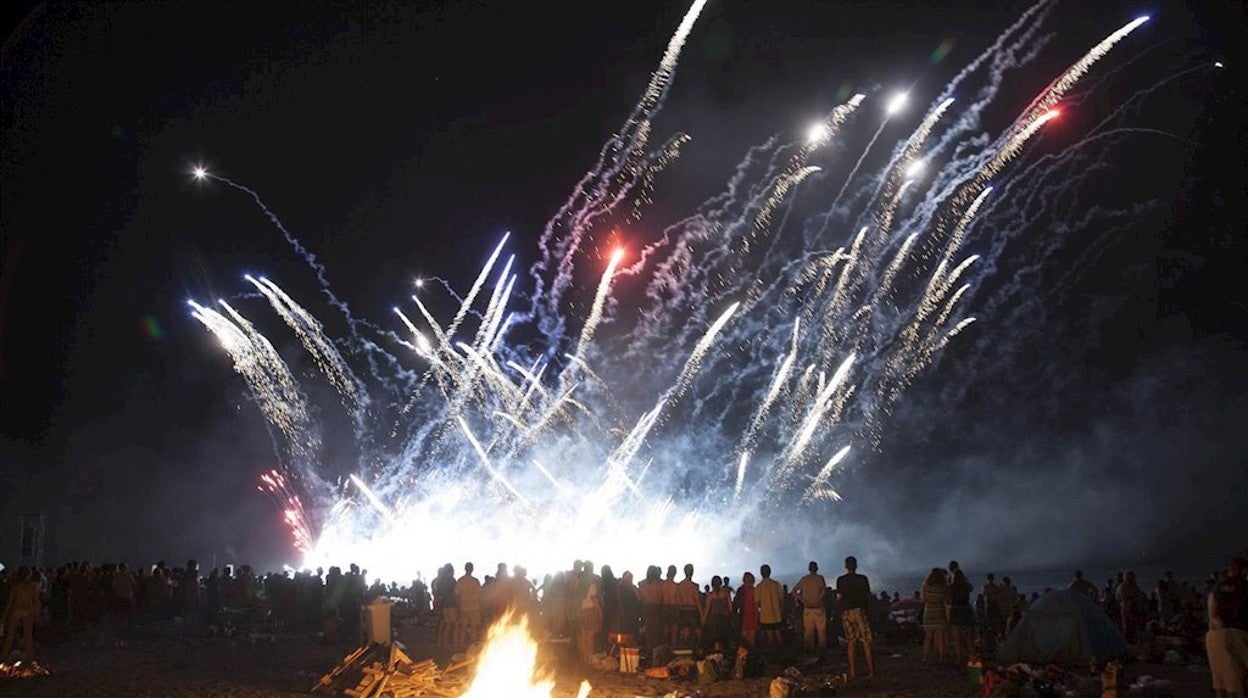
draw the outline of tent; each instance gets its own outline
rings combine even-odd
[[[1048,593],[1033,602],[997,653],[998,660],[1009,662],[1041,663],[1052,662],[1086,663],[1094,657],[1103,660],[1129,655],[1129,645],[1101,607],[1086,594],[1075,590],[1062,590]]]

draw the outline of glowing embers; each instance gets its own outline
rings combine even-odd
[[[19,660],[12,663],[8,663],[0,662],[0,677],[9,678],[32,678],[50,675],[50,671],[35,661],[31,660]]]

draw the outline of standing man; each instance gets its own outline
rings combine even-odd
[[[757,584],[756,593],[759,610],[759,621],[764,643],[769,646],[777,646],[781,644],[781,630],[783,626],[782,604],[783,592],[780,584],[771,578],[771,567],[764,563],[760,568],[762,580]]]
[[[439,571],[432,585],[434,608],[439,620],[437,635],[437,644],[440,649],[451,652],[458,648],[460,640],[459,636],[461,631],[458,610],[458,605],[455,592],[457,582],[453,575],[453,566],[447,562]]]
[[[823,603],[823,598],[827,587],[825,578],[818,573],[818,564],[812,560],[808,566],[809,572],[795,586],[793,593],[800,600],[803,610],[804,647],[808,651],[822,651],[826,646],[826,614]]]
[[[845,566],[847,573],[837,578],[836,583],[837,599],[841,615],[842,627],[846,637],[850,678],[856,678],[856,655],[857,645],[861,644],[866,660],[868,671],[868,678],[874,678],[873,651],[873,638],[867,611],[872,598],[868,578],[858,573],[856,557],[850,556],[845,559]]]
[[[460,633],[457,639],[459,643],[470,644],[477,640],[480,632],[483,620],[482,611],[482,603],[484,595],[480,582],[473,576],[474,566],[473,562],[465,562],[464,567],[465,573],[456,581],[454,593],[459,610]]]
[[[696,647],[700,645],[701,641],[702,614],[703,612],[701,596],[698,584],[693,580],[694,568],[693,564],[685,564],[683,569],[684,579],[677,584],[677,598],[679,618],[679,635],[682,640],[687,634],[690,638],[691,646]]]

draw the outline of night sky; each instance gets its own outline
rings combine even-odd
[[[0,161],[0,560],[10,560],[19,514],[45,513],[49,522],[48,560],[229,558],[272,564],[292,558],[287,534],[255,478],[273,465],[274,449],[229,360],[184,305],[242,293],[244,272],[269,274],[297,297],[316,298],[312,277],[248,197],[219,184],[193,182],[188,171],[198,163],[257,190],[293,233],[326,264],[329,281],[357,314],[384,322],[420,276],[436,274],[465,289],[504,229],[530,241],[628,113],[687,6],[679,2],[629,2],[567,9],[563,3],[190,3],[36,3],[11,16],[1,58],[3,131]],[[881,451],[854,472],[835,521],[854,520],[867,535],[896,542],[901,567],[923,568],[957,553],[980,565],[1169,564],[1205,569],[1247,545],[1248,425],[1245,95],[1238,83],[1248,15],[1241,2],[1061,3],[1046,25],[1055,34],[1004,103],[1007,119],[1086,48],[1140,12],[1154,19],[1096,71],[1107,78],[1042,144],[1054,152],[1128,96],[1179,70],[1224,60],[1226,69],[1196,71],[1145,101],[1132,122],[1176,137],[1141,141],[1076,201],[1052,201],[1073,212],[1065,246],[1029,279],[1026,302],[1007,304],[919,379],[889,423]],[[660,183],[656,215],[670,219],[716,192],[746,148],[778,132],[800,131],[851,91],[908,87],[921,105],[1024,10],[1027,3],[905,2],[747,2],[711,0],[685,50],[658,133],[686,130],[694,140]],[[1113,231],[1078,228],[1078,216],[1104,200],[1139,214]],[[517,244],[521,263],[532,263],[532,244]],[[866,140],[866,120],[845,137]]]

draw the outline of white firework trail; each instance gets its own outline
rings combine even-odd
[[[473,341],[473,347],[480,351],[489,346],[492,339],[492,332],[496,329],[505,311],[505,305],[510,287],[510,281],[515,279],[510,274],[511,267],[514,261],[514,255],[508,257],[508,259],[495,285],[482,317],[478,331]]]
[[[746,471],[751,455],[749,451],[743,451],[740,455],[736,476],[734,491],[734,499],[739,500],[740,498],[745,478]]]
[[[508,280],[499,300],[499,305],[495,308],[485,329],[480,346],[481,351],[491,352],[496,349],[501,338],[501,330],[504,325],[504,319],[509,316],[506,309],[518,277],[513,274]]]
[[[361,401],[357,380],[341,354],[325,335],[322,324],[274,283],[266,278],[256,278],[248,275],[244,278],[262,293],[276,313],[296,335],[306,349],[315,359],[322,372],[338,392],[349,410],[355,414],[359,409]]]
[[[971,285],[967,283],[958,288],[950,297],[942,310],[938,315],[933,324],[936,327],[942,327],[950,316],[959,301],[966,291],[970,289]]]
[[[952,232],[945,247],[945,251],[941,259],[941,264],[947,264],[962,246],[967,229],[986,199],[993,192],[993,187],[989,186],[983,189],[967,208]]]
[[[381,500],[372,489],[367,486],[357,475],[351,473],[350,478],[351,482],[361,491],[376,510],[384,516],[388,521],[393,522],[395,519],[393,512]]]
[[[951,340],[959,334],[967,327],[978,320],[973,317],[968,317],[959,322],[947,333],[943,336],[939,345],[934,349],[937,351],[941,350]]]
[[[188,304],[193,308],[192,316],[198,320],[216,336],[233,361],[235,370],[244,378],[261,411],[272,425],[284,434],[294,449],[300,450],[306,447],[305,429],[307,422],[307,411],[302,396],[289,394],[285,388],[281,376],[275,377],[261,354],[262,349],[258,347],[242,328],[218,312],[189,300]]]
[[[841,364],[827,385],[822,387],[813,401],[798,433],[791,445],[781,470],[782,476],[786,476],[805,452],[815,432],[830,406],[834,392],[843,384],[857,356],[851,353]]]
[[[560,481],[547,469],[539,461],[533,461],[533,464],[538,470],[560,493],[566,499],[572,498],[572,493],[566,485]]]
[[[1056,110],[1049,110],[1031,120],[1027,125],[1009,138],[993,159],[988,162],[980,172],[976,179],[976,183],[989,179],[999,173],[1001,169],[1019,153],[1024,145],[1049,121],[1061,114]]]
[[[496,470],[488,455],[462,416],[458,416],[457,420],[463,433],[470,443],[474,451],[477,455],[482,468],[490,474],[492,478],[506,489],[516,500],[527,504],[527,499],[500,472]]]
[[[455,333],[467,315],[474,301],[486,282],[492,269],[510,236],[510,232],[506,232],[500,241],[480,272],[477,278],[462,302],[459,309],[455,315],[445,333],[447,337],[453,337]]]
[[[842,448],[835,453],[831,457],[818,472],[803,498],[803,502],[808,502],[815,497],[817,492],[821,490],[834,469],[849,453],[852,447],[848,445]]]
[[[739,301],[731,304],[710,327],[691,353],[670,391],[671,397],[680,398],[688,388],[690,382],[700,367],[702,360],[710,349],[719,333],[730,320],[741,305]]]
[[[1050,84],[1033,102],[1016,123],[1031,123],[1047,114],[1061,99],[1088,71],[1094,64],[1110,52],[1114,46],[1140,26],[1149,21],[1150,17],[1145,15],[1131,21],[1098,43]]]
[[[411,297],[423,317],[429,325],[438,343],[438,348],[443,352],[453,357],[455,353],[451,345],[451,340],[441,327],[418,296],[413,295]]]
[[[885,269],[874,295],[873,304],[881,302],[888,297],[894,280],[900,270],[907,260],[907,256],[919,233],[913,233],[905,239],[891,262]]]
[[[586,351],[602,318],[603,311],[615,271],[624,254],[624,249],[617,249],[613,252],[599,283],[590,312],[586,320],[573,355],[577,360],[583,360]]]

